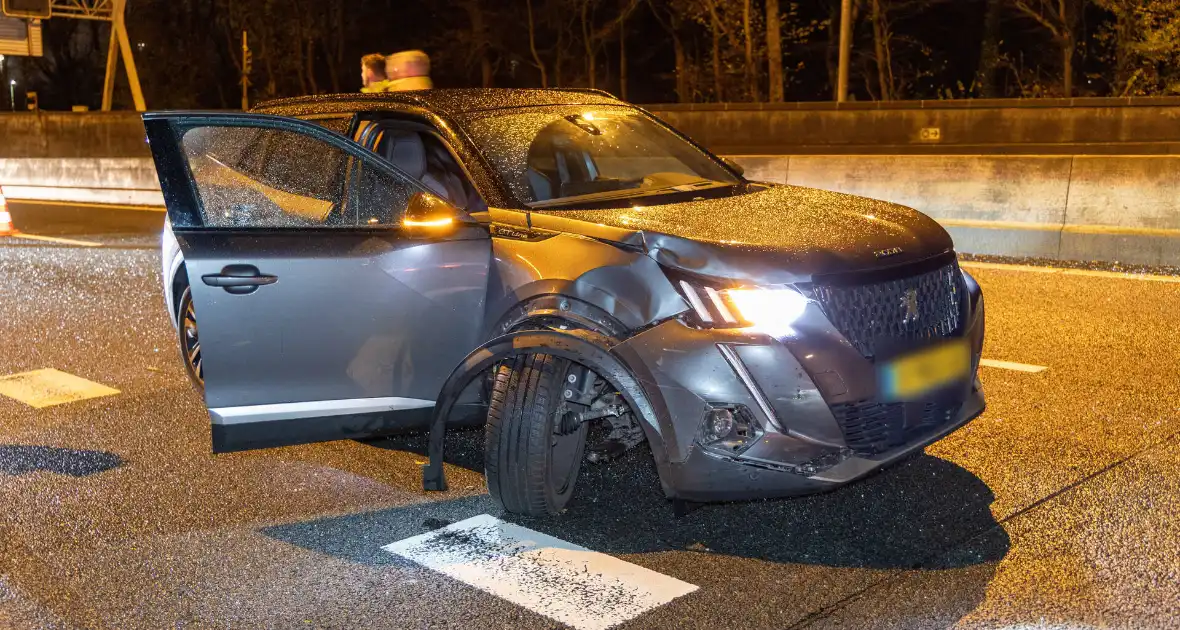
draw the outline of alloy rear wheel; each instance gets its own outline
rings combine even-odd
[[[179,317],[178,329],[180,349],[189,377],[197,388],[203,390],[204,386],[203,361],[198,327],[190,287],[185,287],[178,309]]]

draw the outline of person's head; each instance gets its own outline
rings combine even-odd
[[[386,60],[384,55],[376,53],[365,55],[361,60],[361,76],[363,86],[367,87],[373,83],[386,80]]]
[[[385,74],[388,79],[395,80],[416,77],[429,77],[430,67],[429,57],[423,52],[419,50],[412,50],[390,54],[385,59]]]

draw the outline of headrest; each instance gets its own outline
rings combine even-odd
[[[387,133],[392,146],[388,154],[391,162],[403,170],[412,178],[419,179],[425,174],[427,168],[426,153],[425,147],[418,133],[410,131],[392,131]]]

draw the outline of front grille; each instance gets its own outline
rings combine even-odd
[[[855,275],[846,277],[839,282],[826,283],[820,278],[813,286],[814,295],[832,323],[863,356],[872,360],[881,349],[882,344],[910,341],[945,338],[959,331],[961,318],[960,301],[965,292],[961,274],[954,261],[933,270],[898,278],[859,283]]]
[[[953,419],[961,405],[942,402],[906,403],[900,402],[884,403],[868,400],[858,402],[834,404],[831,408],[850,449],[859,455],[875,455],[902,445],[911,440],[945,425]]]

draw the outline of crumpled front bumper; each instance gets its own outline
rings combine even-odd
[[[835,329],[815,303],[795,326],[798,334],[781,340],[740,330],[704,330],[691,327],[678,320],[668,320],[629,339],[612,349],[636,376],[656,413],[662,416],[661,430],[652,441],[666,496],[698,501],[724,501],[796,495],[827,490],[852,481],[900,459],[949,434],[982,413],[986,404],[976,375],[984,336],[984,306],[978,285],[968,276],[962,336],[972,348],[970,377],[940,393],[940,401],[949,402],[955,413],[936,425],[905,432],[905,441],[882,452],[868,453],[851,448],[832,408],[879,398],[876,366],[864,357]],[[758,442],[735,457],[706,449],[696,440],[706,414],[717,404],[746,406],[760,423],[764,432]]]

